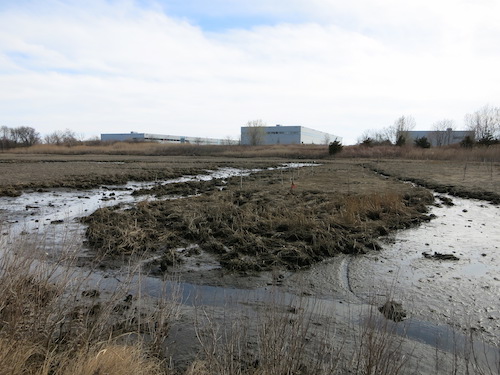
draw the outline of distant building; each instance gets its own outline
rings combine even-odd
[[[235,144],[238,142],[225,139],[208,138],[196,137],[180,136],[143,133],[132,132],[130,133],[115,133],[101,134],[101,141],[125,141],[148,142],[171,143],[184,144],[188,143],[192,144],[215,145],[220,145]]]
[[[277,126],[247,127],[241,127],[241,145],[261,145],[284,144],[328,144],[334,141],[342,142],[342,137],[301,126],[287,126],[275,125]]]
[[[444,131],[407,131],[402,134],[406,139],[408,144],[414,144],[414,140],[424,137],[430,142],[431,146],[442,146],[460,143],[465,138],[468,136],[472,139],[476,138],[475,137],[475,131],[455,131],[449,128]]]

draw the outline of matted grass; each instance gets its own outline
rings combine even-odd
[[[457,161],[435,160],[424,161],[414,160],[384,160],[374,161],[365,164],[371,169],[390,176],[403,180],[410,181],[434,190],[441,193],[447,193],[461,197],[480,199],[490,201],[497,204],[500,203],[500,163],[488,161],[477,162],[469,161],[455,162]]]
[[[242,271],[258,271],[281,267],[292,269],[304,267],[339,253],[356,254],[379,248],[376,239],[392,230],[407,227],[429,219],[425,214],[427,205],[433,202],[433,196],[426,190],[383,178],[359,166],[340,163],[287,171],[264,171],[244,179],[232,178],[224,191],[214,188],[208,193],[201,196],[177,200],[144,201],[130,209],[121,210],[117,207],[100,209],[84,220],[88,224],[87,235],[89,243],[99,255],[118,256],[158,252],[165,255],[160,264],[163,269],[178,261],[178,253],[171,251],[179,246],[198,245],[204,250],[216,254],[221,265],[229,270]]]

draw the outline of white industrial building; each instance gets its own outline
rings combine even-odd
[[[167,143],[211,145],[236,144],[237,142],[226,139],[207,138],[169,135],[156,134],[132,132],[130,133],[115,133],[101,134],[101,141],[119,141],[152,142]]]
[[[335,141],[341,142],[342,138],[338,136],[302,126],[287,126],[278,125],[274,126],[269,126],[241,127],[241,145],[261,145],[284,144],[328,144]]]

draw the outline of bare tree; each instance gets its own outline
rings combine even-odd
[[[236,144],[236,141],[233,140],[231,136],[227,135],[223,141],[223,144],[226,145],[232,145]]]
[[[1,127],[0,128],[0,146],[2,150],[2,151],[6,149],[10,148],[11,144],[10,134],[10,130],[7,126],[3,126]]]
[[[248,121],[246,127],[247,125],[247,131],[248,141],[250,145],[254,146],[263,144],[265,136],[265,130],[264,128],[266,125],[261,119],[257,120]]]
[[[400,116],[394,123],[392,127],[388,128],[388,134],[389,138],[392,142],[396,144],[407,143],[408,139],[408,132],[415,128],[416,124],[415,119],[411,116]]]
[[[437,146],[449,145],[452,140],[452,133],[454,126],[454,121],[449,119],[444,119],[434,123],[432,126],[432,131],[429,136],[432,143]]]
[[[369,146],[388,145],[392,144],[387,133],[388,132],[387,128],[376,130],[368,130],[364,131],[362,135],[358,139],[358,144]]]
[[[11,134],[15,141],[15,142],[24,146],[31,146],[36,144],[40,142],[40,136],[38,132],[34,128],[25,126],[21,126],[13,129],[11,129]]]
[[[73,146],[78,144],[81,142],[77,138],[76,133],[68,129],[64,131],[55,131],[48,135],[46,135],[44,139],[45,143],[50,144],[60,145]]]
[[[465,125],[467,129],[475,132],[475,137],[478,141],[490,139],[500,139],[500,107],[493,107],[489,105],[486,105],[473,113],[465,115]]]

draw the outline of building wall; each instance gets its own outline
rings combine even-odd
[[[468,136],[474,139],[475,135],[474,131],[454,131],[451,129],[443,131],[411,131],[405,132],[405,136],[407,139],[407,143],[414,144],[414,141],[419,138],[426,137],[433,147],[460,143],[464,138]]]
[[[210,145],[235,144],[238,142],[222,139],[210,138],[194,137],[182,136],[168,135],[145,133],[140,133],[133,132],[129,133],[113,133],[101,134],[101,141],[145,141],[165,143],[183,143]]]
[[[282,144],[324,144],[332,142],[336,140],[340,141],[343,139],[335,135],[300,126],[282,126],[278,125],[274,126],[257,128],[251,127],[241,127],[241,144],[246,145],[251,145],[253,142],[252,132],[261,132],[258,143],[263,145]]]

